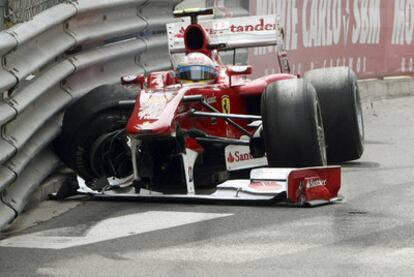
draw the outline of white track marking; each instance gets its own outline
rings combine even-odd
[[[7,247],[32,248],[49,249],[61,249],[89,244],[121,238],[148,232],[160,230],[184,225],[233,215],[233,214],[200,213],[184,212],[158,212],[154,211],[128,215],[106,219],[92,226],[83,225],[54,229],[13,237],[0,241],[0,247]]]

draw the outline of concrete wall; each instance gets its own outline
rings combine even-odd
[[[414,96],[414,77],[406,76],[399,76],[397,77],[391,77],[383,79],[371,79],[363,80],[359,81],[360,94],[363,100],[378,99],[390,97]]]

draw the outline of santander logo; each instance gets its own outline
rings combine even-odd
[[[236,170],[244,169],[261,166],[263,165],[267,165],[267,157],[255,158],[251,155],[249,146],[242,146],[230,145],[225,148],[225,155],[226,167],[229,171]]]
[[[235,151],[233,154],[233,152],[229,152],[227,159],[228,163],[234,163],[239,162],[252,160],[254,159],[252,155],[249,153],[243,153],[239,151]]]
[[[305,178],[306,183],[305,186],[307,188],[312,188],[316,187],[325,186],[327,185],[327,181],[326,179],[322,179],[318,177],[308,177],[310,178]]]
[[[233,24],[229,25],[228,27],[222,30],[215,29],[214,27],[207,27],[203,26],[206,31],[209,35],[215,35],[224,34],[226,29],[227,30],[231,33],[239,33],[254,32],[258,32],[271,31],[276,30],[277,26],[274,22],[270,23],[266,21],[265,20],[264,18],[260,18],[255,22],[251,24],[239,24],[241,25]],[[175,34],[175,38],[179,38],[180,39],[184,38],[185,32],[185,28],[181,27],[177,34]]]
[[[230,163],[234,163],[235,161],[235,159],[232,153],[230,151],[229,154],[227,158],[227,161]]]
[[[180,31],[174,36],[177,38],[184,38],[185,31],[184,27],[181,27]]]

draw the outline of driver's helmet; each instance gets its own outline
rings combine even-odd
[[[208,83],[214,82],[218,76],[218,72],[213,61],[207,56],[201,53],[194,52],[189,54],[185,56],[181,62],[177,65],[176,70],[176,76],[178,80],[184,83],[191,83],[195,82]]]

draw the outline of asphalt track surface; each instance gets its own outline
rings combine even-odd
[[[414,96],[364,103],[366,134],[366,151],[359,161],[343,165],[343,186],[340,193],[346,197],[343,203],[315,208],[302,208],[250,206],[231,206],[147,203],[83,201],[76,207],[59,216],[11,235],[8,240],[26,247],[14,247],[0,246],[0,276],[226,276],[414,276]],[[41,249],[43,240],[51,249]],[[57,206],[70,203],[51,202]],[[66,242],[66,248],[59,249]]]

